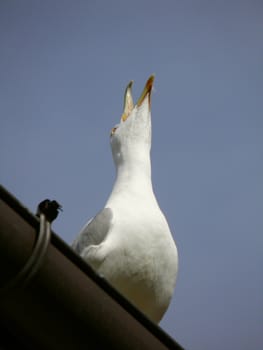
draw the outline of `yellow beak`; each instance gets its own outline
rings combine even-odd
[[[151,93],[155,76],[153,75],[151,75],[149,79],[147,81],[143,91],[137,103],[137,106],[140,106],[143,102],[146,96],[148,95],[149,97],[149,104],[150,106],[151,98]]]
[[[134,107],[132,95],[132,89],[133,81],[130,81],[126,88],[124,96],[124,108],[122,118],[123,122],[124,121],[127,119]]]
[[[134,107],[131,88],[132,88],[133,81],[130,81],[126,88],[124,96],[124,109],[121,120],[124,121],[128,118]],[[155,76],[151,75],[147,81],[143,91],[139,99],[138,98],[137,106],[140,107],[146,97],[147,95],[149,99],[149,108],[151,104],[151,93]]]

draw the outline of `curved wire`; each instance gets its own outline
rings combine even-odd
[[[7,282],[4,286],[0,288],[0,294],[4,293],[9,292],[14,289],[20,287],[20,288],[25,287],[28,283],[35,275],[38,271],[42,264],[44,257],[45,257],[50,240],[51,234],[51,224],[42,212],[40,215],[40,227],[39,232],[36,243],[34,247],[31,255],[23,267],[17,275]]]

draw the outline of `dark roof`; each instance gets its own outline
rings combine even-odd
[[[16,277],[27,262],[38,239],[39,219],[31,213],[14,197],[0,185],[0,273],[1,278],[0,299],[0,349],[9,349],[18,348],[22,349],[81,349],[85,347],[89,349],[102,349],[106,348],[123,349],[183,349],[160,328],[149,320],[88,266],[68,245],[52,232],[51,239],[42,263],[34,277],[26,285]]]

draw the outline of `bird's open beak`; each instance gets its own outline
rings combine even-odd
[[[137,103],[138,108],[141,105],[148,94],[149,107],[151,104],[151,93],[155,76],[153,75],[151,75],[149,79],[147,81],[143,91]]]
[[[128,118],[134,107],[132,96],[131,88],[132,88],[133,81],[131,81],[128,85],[125,91],[124,100],[124,109],[121,120],[124,121]],[[151,75],[147,81],[143,91],[136,105],[140,107],[147,96],[148,96],[149,108],[151,105],[151,93],[155,76]]]
[[[133,81],[130,81],[126,88],[124,96],[124,108],[122,116],[122,120],[125,121],[128,117],[132,111],[134,107],[132,95],[132,89]]]

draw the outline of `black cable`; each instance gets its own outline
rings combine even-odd
[[[0,295],[4,294],[12,290],[25,287],[28,282],[33,278],[40,268],[47,252],[51,236],[51,222],[56,218],[58,214],[58,210],[62,210],[61,206],[55,201],[45,200],[38,205],[37,217],[38,215],[40,219],[40,223],[38,236],[31,255],[23,267],[17,275],[7,282],[4,286],[0,288]]]

